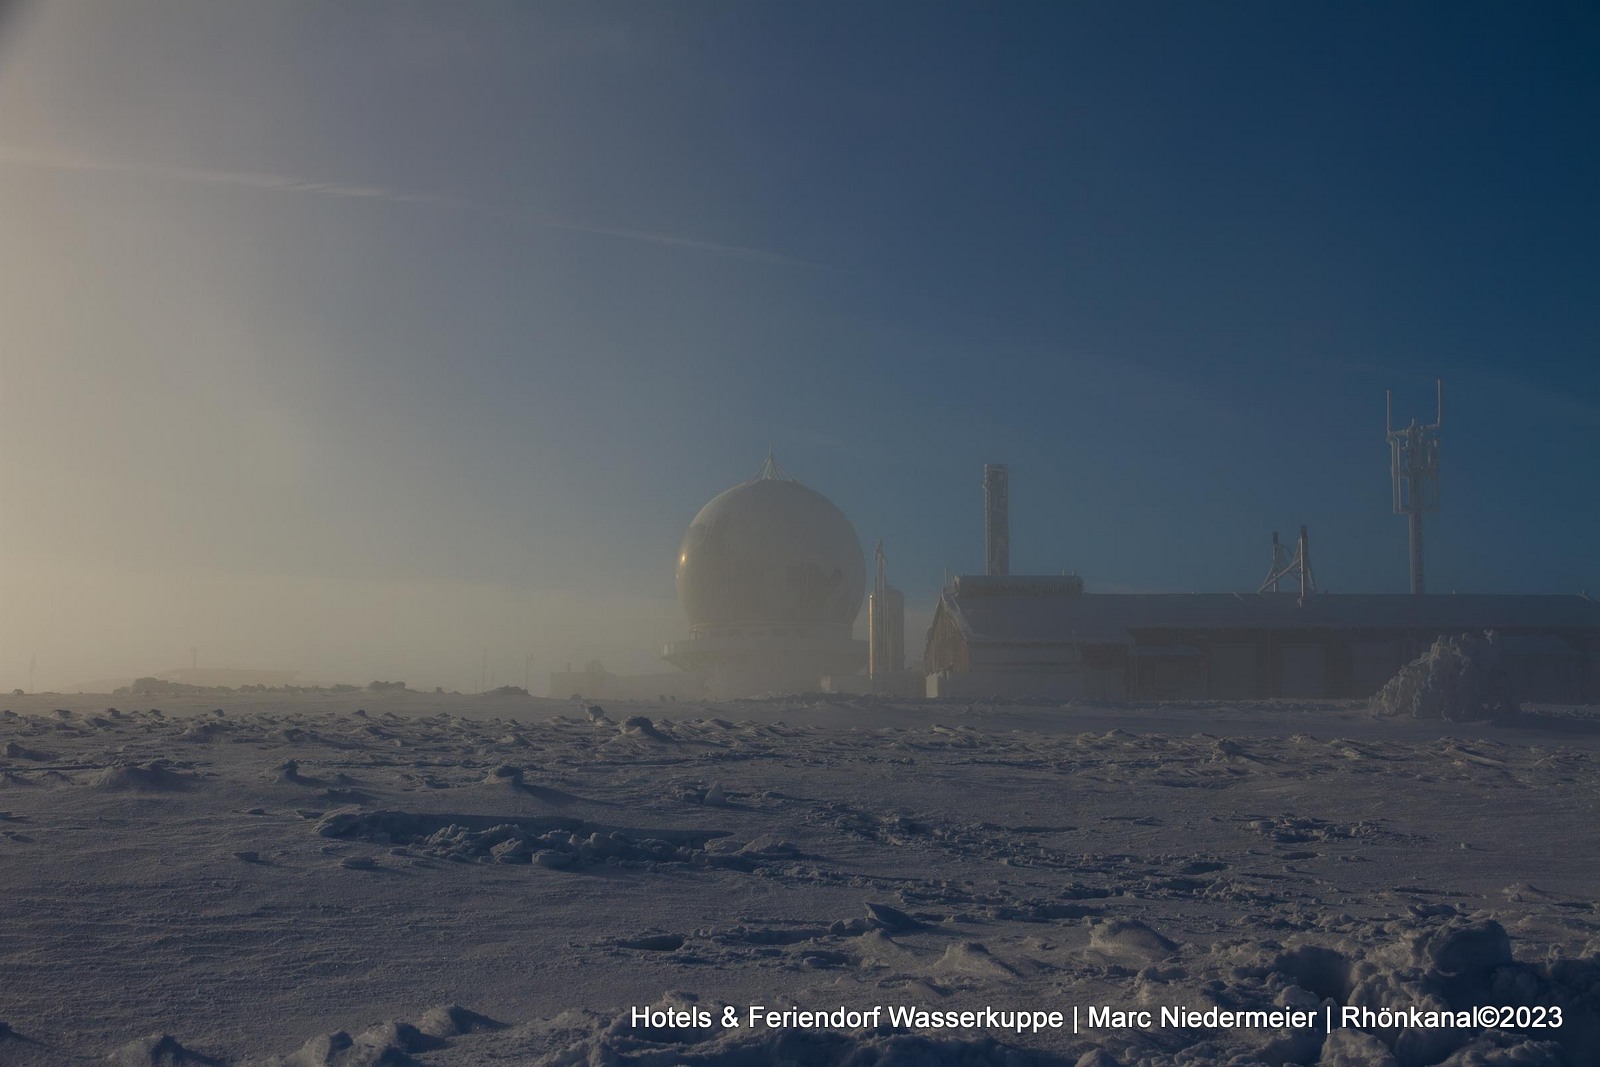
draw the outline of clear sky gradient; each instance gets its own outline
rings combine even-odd
[[[1406,589],[1405,521],[1390,513],[1383,391],[1393,388],[1397,418],[1433,415],[1433,378],[1445,378],[1443,510],[1427,525],[1431,591],[1599,592],[1600,363],[1600,12],[1590,3],[517,3],[69,1],[16,6],[0,24],[0,687],[67,684],[200,665],[300,669],[312,678],[472,687],[487,645],[494,683],[597,656],[616,669],[657,669],[652,646],[679,634],[672,570],[682,530],[707,498],[756,472],[770,443],[788,471],[840,504],[869,548],[881,536],[917,623],[925,621],[943,575],[982,568],[981,464],[1011,463],[1014,571],[1079,571],[1092,591],[1252,590],[1266,573],[1269,532],[1310,525],[1318,581],[1333,592]]]

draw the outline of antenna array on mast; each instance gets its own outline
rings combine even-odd
[[[1422,512],[1438,510],[1440,501],[1438,432],[1442,421],[1442,380],[1436,380],[1436,418],[1433,424],[1419,425],[1414,417],[1409,426],[1397,429],[1392,426],[1392,393],[1386,394],[1386,433],[1391,452],[1391,475],[1394,513],[1408,516],[1410,581],[1412,595],[1422,595],[1425,591],[1422,522]]]

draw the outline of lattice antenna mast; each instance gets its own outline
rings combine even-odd
[[[1275,530],[1272,535],[1272,562],[1268,575],[1258,589],[1258,593],[1279,592],[1279,582],[1292,574],[1299,577],[1302,598],[1316,593],[1316,585],[1309,557],[1309,539],[1306,525],[1301,525],[1296,553],[1291,557]]]
[[[1259,588],[1258,593],[1268,591],[1279,592],[1279,580],[1293,568],[1286,549],[1281,542],[1277,531],[1272,531],[1272,541],[1271,562],[1268,576]]]
[[[1414,417],[1409,426],[1397,429],[1392,426],[1392,393],[1386,394],[1386,433],[1391,452],[1391,469],[1394,512],[1408,517],[1410,581],[1412,595],[1422,595],[1425,591],[1422,514],[1426,511],[1438,511],[1440,500],[1439,441],[1438,433],[1442,420],[1442,380],[1436,380],[1436,418],[1433,424],[1419,425]]]

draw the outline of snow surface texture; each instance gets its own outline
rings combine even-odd
[[[1427,654],[1404,666],[1373,699],[1372,706],[1375,715],[1458,721],[1493,720],[1520,713],[1508,671],[1501,664],[1499,637],[1493,631],[1438,638]]]
[[[1581,1065],[1600,1057],[1600,927],[1593,870],[1600,847],[1600,734],[1582,713],[1528,714],[1505,724],[1372,717],[1357,703],[1044,707],[897,702],[843,697],[721,703],[610,705],[393,693],[345,698],[241,693],[214,705],[108,711],[105,698],[11,697],[0,721],[0,1064],[563,1065],[1174,1065]],[[1560,1031],[1091,1029],[1025,1035],[981,1030],[782,1030],[634,1026],[629,1008],[806,1007],[1039,1010],[1318,1007],[1326,1002],[1374,1007],[1562,1006]]]

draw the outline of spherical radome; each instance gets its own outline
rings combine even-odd
[[[764,623],[785,625],[850,627],[860,610],[865,587],[865,561],[859,540],[847,517],[824,496],[785,478],[763,477],[728,489],[711,500],[696,515],[682,541],[677,571],[677,594],[691,627],[725,624]]]

